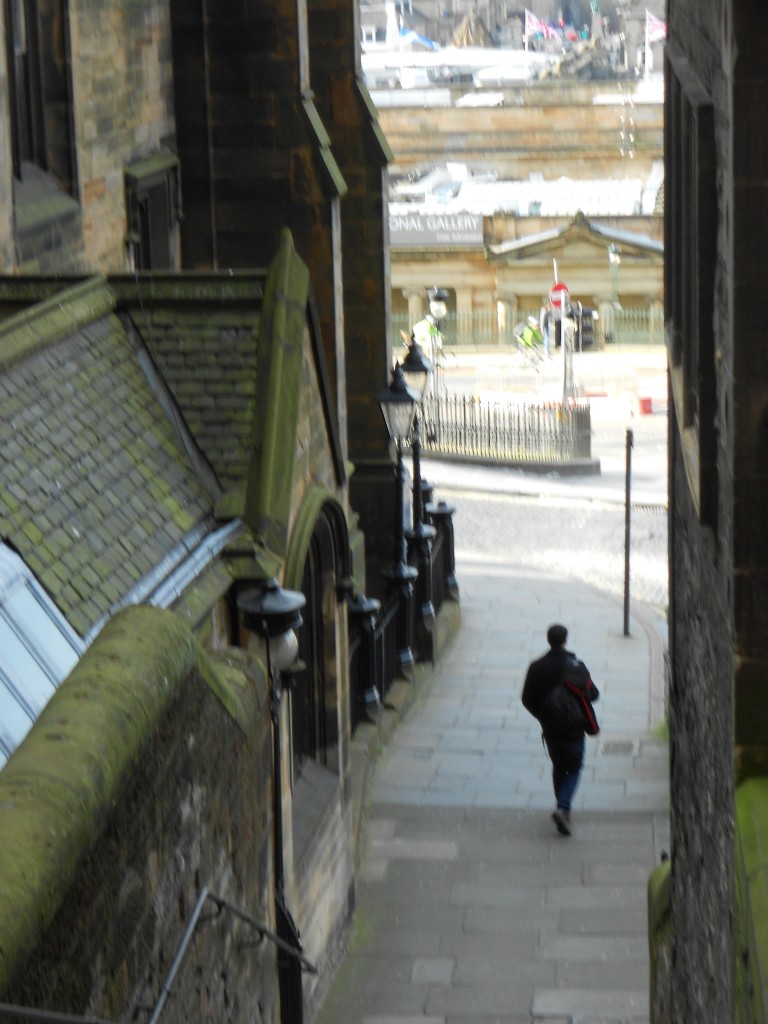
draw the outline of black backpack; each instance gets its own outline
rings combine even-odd
[[[569,656],[565,664],[560,681],[548,692],[544,705],[544,724],[550,726],[556,732],[567,734],[585,733],[591,736],[598,735],[600,728],[591,701],[597,698],[597,690],[591,679],[589,671],[584,663],[574,656]]]

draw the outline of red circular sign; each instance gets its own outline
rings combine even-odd
[[[555,307],[560,309],[563,304],[567,305],[569,298],[569,290],[566,284],[562,282],[556,282],[552,287],[550,291],[550,300]]]

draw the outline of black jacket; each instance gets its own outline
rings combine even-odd
[[[547,694],[561,682],[566,662],[575,657],[574,653],[563,648],[552,648],[544,655],[530,664],[526,676],[521,697],[523,706],[540,722],[545,734],[565,739],[578,739],[585,733],[581,729],[577,735],[573,734],[573,730],[562,730],[555,721],[548,720],[546,714]],[[592,683],[592,688],[588,696],[591,701],[596,701],[600,693]]]

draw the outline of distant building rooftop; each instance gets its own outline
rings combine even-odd
[[[451,165],[430,171],[418,180],[395,183],[391,189],[389,206],[391,241],[394,246],[416,243],[413,226],[416,220],[470,218],[476,223],[484,216],[503,214],[524,217],[574,217],[579,211],[589,218],[654,215],[663,185],[663,164],[657,160],[646,180],[638,178],[581,180],[562,177],[552,181],[533,176],[524,180],[499,181],[490,173],[473,174],[465,165]],[[482,244],[482,234],[475,233],[474,241]]]

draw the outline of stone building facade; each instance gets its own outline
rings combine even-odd
[[[768,43],[768,11],[759,0],[669,0],[666,60],[666,213],[665,298],[671,386],[670,429],[670,646],[669,716],[671,751],[672,848],[670,861],[656,872],[651,889],[653,1021],[754,1022],[766,1020],[765,838],[768,831],[766,763],[767,576],[765,534],[765,450],[766,394],[763,231],[768,203],[768,156],[764,139],[764,57]]]
[[[394,465],[376,396],[387,383],[389,286],[384,201],[389,152],[361,78],[354,9],[339,0],[312,5],[157,2],[11,0],[0,12],[6,46],[0,65],[0,269],[0,368],[5,459],[0,470],[0,560],[44,600],[79,656],[78,666],[18,714],[36,722],[26,734],[0,722],[2,809],[0,998],[75,1013],[123,1016],[155,1001],[196,902],[207,891],[227,924],[198,933],[194,963],[179,991],[175,1019],[276,1021],[286,1010],[271,942],[244,951],[257,932],[237,912],[274,932],[279,926],[276,862],[281,860],[286,904],[301,934],[305,967],[299,979],[308,1016],[320,994],[332,950],[354,903],[353,805],[363,787],[352,771],[347,597],[380,583],[381,554],[389,563]],[[299,648],[304,677],[283,694],[277,721],[270,724],[263,646],[246,630],[236,604],[243,591],[272,577],[307,596]],[[278,813],[282,819],[280,853],[271,844]],[[270,793],[279,748],[280,797]],[[83,700],[93,717],[72,714]]]
[[[285,1010],[277,995],[274,946],[252,941],[281,930],[273,896],[277,880],[300,933],[307,968],[302,992],[308,1012],[320,994],[329,959],[353,904],[351,727],[346,597],[360,564],[350,542],[345,463],[338,440],[322,350],[309,313],[309,274],[285,233],[270,272],[77,279],[17,277],[0,280],[0,385],[4,398],[0,434],[9,457],[0,470],[0,528],[5,555],[32,574],[57,612],[60,629],[79,639],[80,660],[49,692],[6,648],[2,652],[3,701],[1,790],[0,919],[2,1001],[33,1007],[118,1018],[157,1001],[200,898],[223,919],[214,929],[201,923],[195,958],[180,976],[171,1018],[277,1020]],[[304,668],[293,689],[270,708],[265,648],[240,612],[240,597],[274,575],[306,595],[306,622],[314,641],[300,640]],[[33,657],[42,658],[53,618],[32,636],[27,604],[15,622]],[[14,722],[25,714],[37,720],[9,752]],[[3,576],[4,622],[11,608],[12,577]],[[322,734],[306,726],[321,720]]]
[[[5,112],[0,129],[0,265],[8,272],[116,272],[135,269],[215,269],[268,266],[284,226],[291,230],[298,255],[311,267],[315,309],[341,426],[340,441],[359,468],[352,484],[353,504],[372,540],[371,579],[378,580],[376,539],[382,526],[377,490],[392,480],[392,461],[374,398],[388,376],[389,269],[385,211],[387,164],[391,155],[360,73],[357,6],[335,0],[316,5],[233,6],[223,1],[194,6],[175,0],[120,3],[104,0],[76,10],[62,0],[13,1],[5,27],[6,43],[18,59],[0,62],[0,103]]]
[[[407,104],[407,92],[398,104],[382,105],[379,119],[393,152],[393,175],[454,160],[497,173],[500,180],[526,179],[536,173],[551,181],[563,177],[590,180],[614,178],[645,178],[663,152],[663,97],[650,92],[643,81],[622,82],[616,79],[594,82],[548,79],[476,90],[469,84],[442,86],[432,105]],[[621,152],[621,131],[626,131],[628,115],[632,115],[634,144],[631,158]],[[456,102],[475,92],[479,101],[486,95],[486,105],[470,106]]]
[[[497,98],[485,106],[461,106],[468,86],[445,87],[451,101],[442,106],[395,105],[381,108],[381,122],[393,151],[393,174],[413,174],[460,163],[469,171],[466,206],[461,174],[449,182],[459,193],[450,199],[433,194],[391,203],[392,310],[399,319],[417,323],[426,311],[426,289],[437,284],[448,291],[447,309],[466,328],[450,342],[466,343],[473,321],[492,344],[494,333],[481,325],[516,320],[539,310],[553,281],[553,258],[574,299],[599,312],[601,334],[609,331],[611,304],[619,298],[626,309],[649,311],[660,320],[663,301],[663,192],[660,188],[664,122],[663,91],[658,82],[609,80],[596,82],[552,80],[485,92]],[[620,280],[613,282],[607,250],[613,243],[621,254]],[[499,178],[495,184],[472,186],[490,173]],[[587,236],[577,226],[586,222],[595,227]]]

